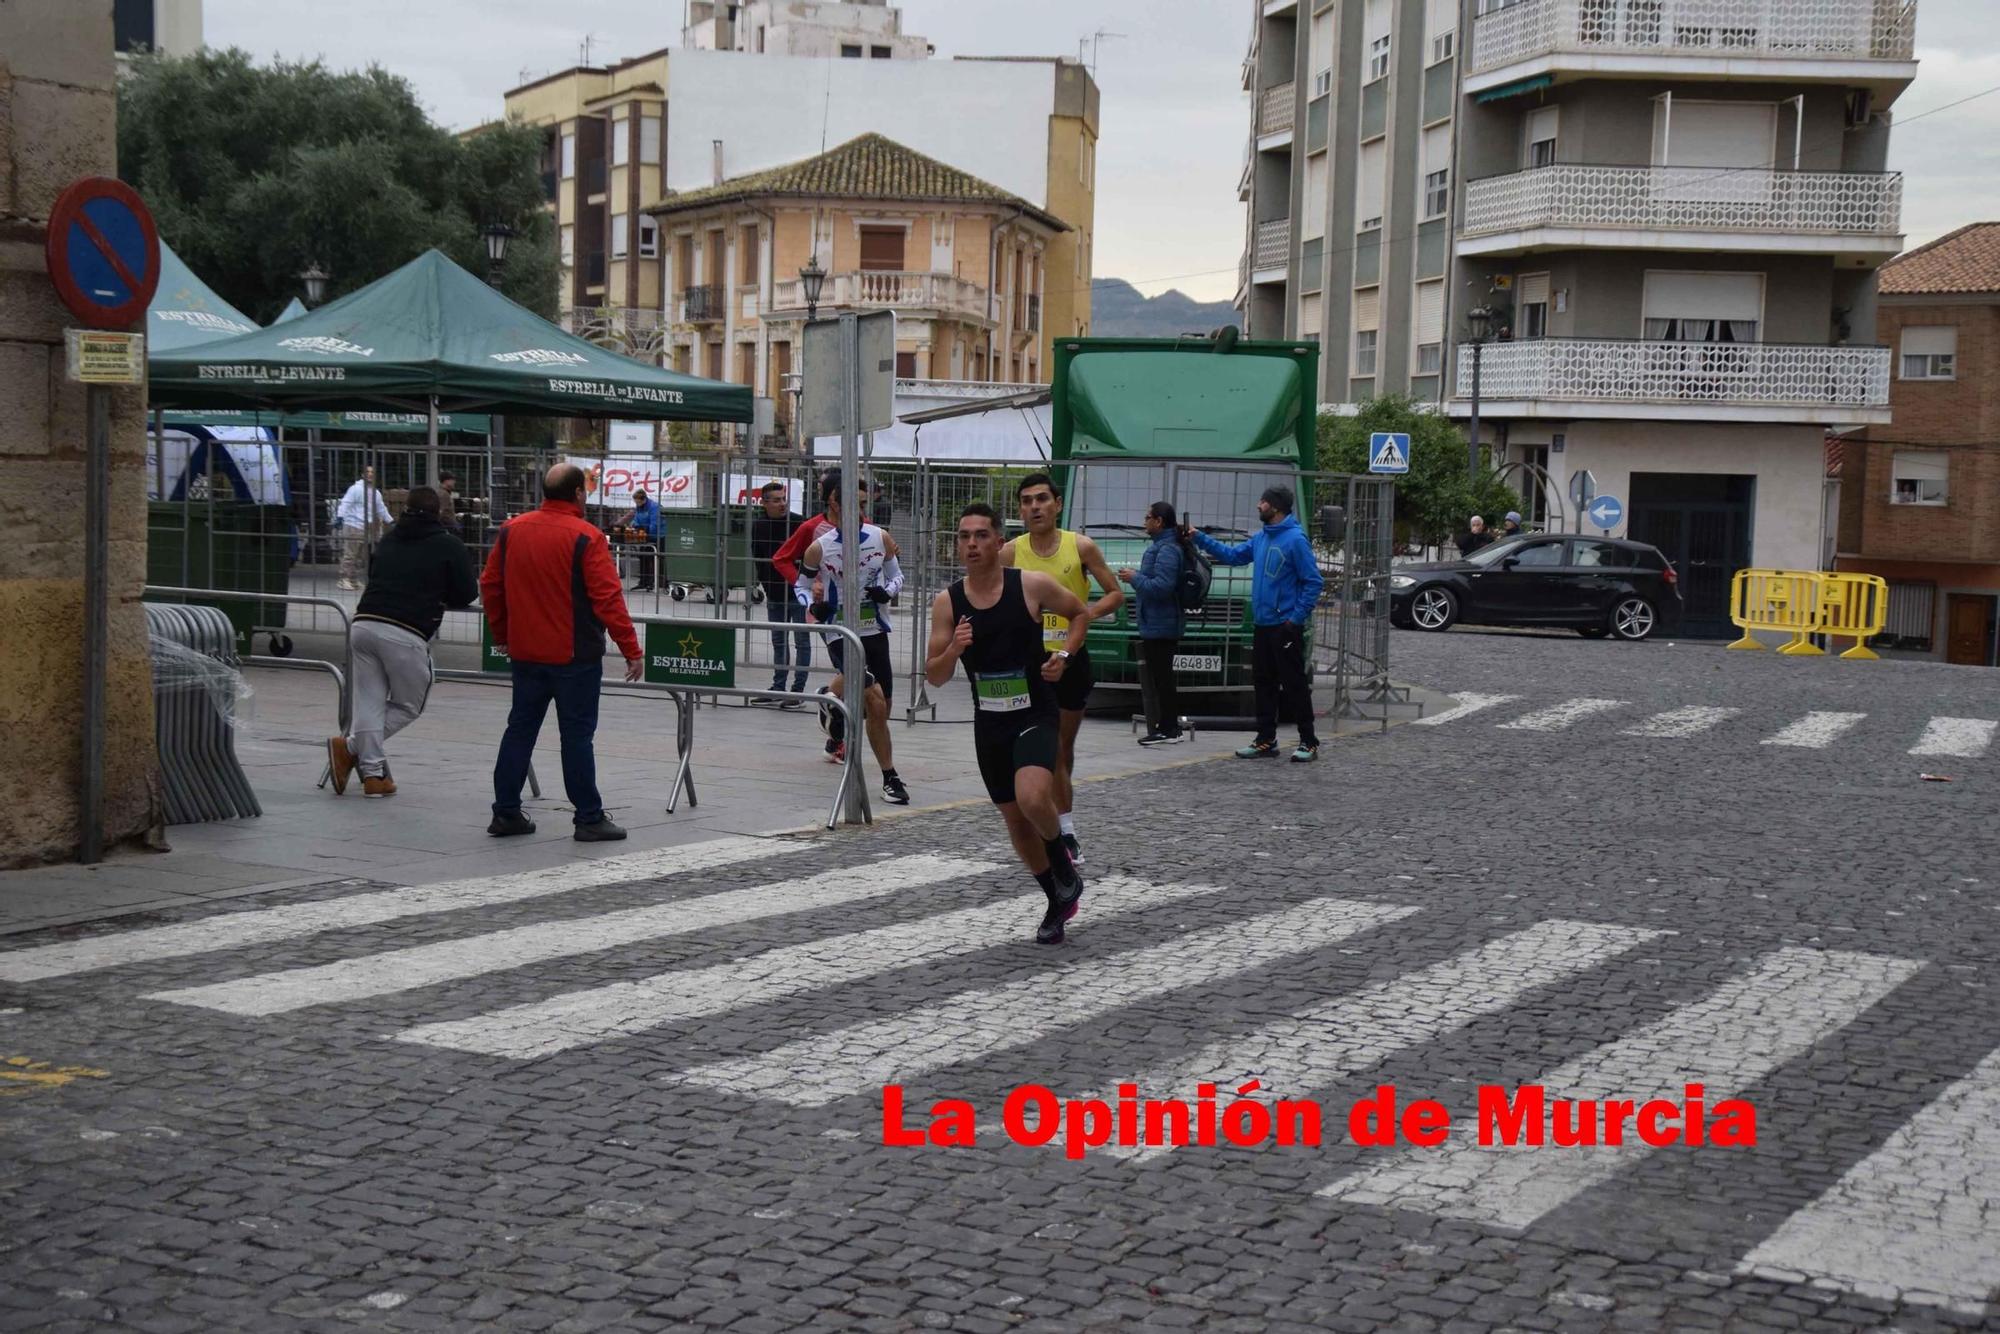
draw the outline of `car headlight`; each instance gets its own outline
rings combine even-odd
[[[1389,587],[1393,590],[1401,590],[1413,587],[1417,581],[1413,576],[1398,574],[1390,576]]]

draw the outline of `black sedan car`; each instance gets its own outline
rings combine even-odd
[[[1392,622],[1400,627],[1442,632],[1455,624],[1570,627],[1587,637],[1613,636],[1628,641],[1644,641],[1659,628],[1677,623],[1683,606],[1675,570],[1657,547],[1634,541],[1583,536],[1537,535],[1496,542],[1463,560],[1395,567],[1390,580]]]

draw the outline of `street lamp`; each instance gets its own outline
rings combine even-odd
[[[304,285],[306,301],[309,306],[318,306],[324,298],[330,275],[323,270],[317,261],[311,261],[308,268],[297,275]]]
[[[1477,483],[1479,469],[1478,459],[1479,447],[1482,358],[1483,345],[1490,335],[1495,312],[1482,303],[1467,312],[1473,355],[1470,417],[1468,439],[1468,479]]]
[[[827,272],[820,264],[815,252],[799,271],[803,294],[808,308],[808,322],[816,318],[817,306],[821,297]]]
[[[496,221],[486,225],[482,230],[488,261],[487,281],[498,289],[506,260],[509,242],[518,234],[515,229],[503,222]]]

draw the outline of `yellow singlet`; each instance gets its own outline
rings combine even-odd
[[[1089,576],[1079,556],[1077,533],[1058,529],[1059,542],[1055,553],[1048,557],[1037,555],[1032,544],[1032,535],[1025,533],[1014,541],[1014,566],[1024,571],[1038,571],[1051,576],[1074,593],[1081,601],[1088,602]],[[1069,627],[1069,618],[1044,611],[1042,616],[1045,647],[1051,653],[1065,646]]]

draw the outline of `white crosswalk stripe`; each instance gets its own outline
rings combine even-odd
[[[1415,720],[1414,726],[1436,726],[1455,721],[1475,713],[1518,700],[1521,696],[1505,694],[1484,694],[1469,692],[1460,692],[1453,697],[1458,701],[1453,707]]]
[[[1707,996],[1540,1077],[1548,1099],[1637,1099],[1679,1092],[1684,1084],[1703,1084],[1708,1107],[1733,1097],[1858,1017],[1922,967],[1919,962],[1866,954],[1789,948],[1775,951]],[[1654,1150],[1638,1141],[1589,1148],[1479,1146],[1476,1124],[1459,1124],[1445,1146],[1399,1157],[1320,1189],[1321,1196],[1521,1229],[1646,1157]]]
[[[1253,1078],[1261,1082],[1258,1101],[1307,1096],[1396,1053],[1451,1032],[1509,1006],[1528,993],[1594,967],[1666,932],[1552,919],[1400,978],[1338,997],[1250,1033],[1215,1042],[1185,1060],[1141,1076],[1136,1083],[1142,1096],[1187,1098],[1202,1080],[1234,1086]],[[1174,1146],[1105,1149],[1110,1155],[1149,1158],[1172,1152]]]
[[[990,863],[926,854],[824,872],[804,879],[777,882],[566,921],[541,922],[512,929],[190,988],[152,993],[147,998],[255,1017],[373,997],[548,961],[790,913],[855,903],[928,884],[966,878],[997,869]]]
[[[1555,731],[1564,730],[1589,717],[1623,707],[1625,702],[1611,699],[1577,698],[1527,714],[1511,722],[1500,725],[1503,730],[1530,731]]]
[[[395,1035],[399,1041],[525,1060],[642,1032],[665,1024],[723,1013],[912,966],[980,952],[1020,939],[1039,916],[1046,900],[1038,893],[1027,899],[1014,899],[788,947],[715,967],[664,973],[637,981],[578,991],[466,1019],[421,1025]],[[1219,891],[1219,886],[1147,883],[1123,878],[1091,880],[1092,923]]]
[[[1914,1291],[1977,1315],[2000,1286],[2000,1221],[1993,1202],[2000,1199],[2000,1053],[1995,1051],[1923,1109],[1809,1206],[1793,1215],[1742,1260],[1739,1273],[1802,1273],[1853,1292],[1892,1299]]]
[[[1645,738],[1682,738],[1705,733],[1741,712],[1737,708],[1702,706],[1686,706],[1657,714],[1635,727],[1625,730],[1624,735]]]
[[[1996,730],[2000,730],[2000,722],[1984,719],[1949,717],[1934,717],[1929,722],[1923,735],[1909,753],[1916,756],[1932,756],[1976,758],[1985,754],[1993,742]]]
[[[1812,749],[1825,749],[1850,731],[1866,718],[1866,713],[1814,711],[1797,720],[1775,735],[1764,739],[1762,745]]]
[[[1168,943],[1048,971],[871,1022],[786,1044],[766,1053],[709,1063],[668,1081],[815,1107],[893,1081],[1021,1046],[1144,1000],[1220,980],[1294,956],[1413,914],[1416,908],[1323,898],[1184,937]]]
[[[416,916],[517,902],[587,889],[745,863],[803,851],[804,844],[776,838],[728,837],[697,843],[575,863],[553,868],[406,887],[209,917],[185,923],[113,934],[0,954],[0,982],[28,982],[133,963],[209,953]]]

